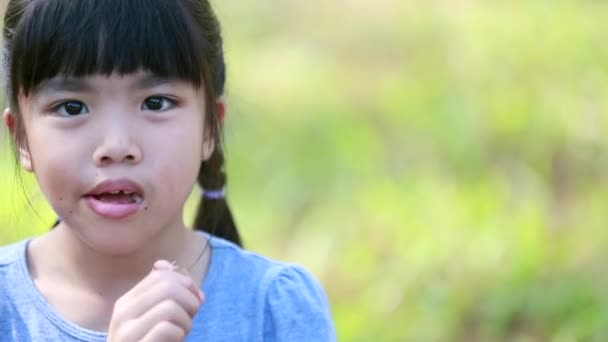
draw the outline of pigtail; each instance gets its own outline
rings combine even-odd
[[[230,210],[225,197],[210,198],[203,195],[199,203],[194,225],[195,229],[207,232],[216,236],[230,241],[242,247],[242,242]],[[204,190],[218,191],[222,190],[226,185],[226,177],[224,169],[224,159],[223,152],[217,143],[216,148],[209,159],[202,163],[198,177],[198,183]]]

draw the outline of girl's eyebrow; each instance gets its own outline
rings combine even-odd
[[[93,92],[93,86],[90,81],[85,78],[67,77],[56,77],[42,81],[34,90],[33,93],[40,95],[41,94],[63,91],[68,92]],[[143,90],[149,89],[161,85],[173,84],[174,85],[184,82],[181,79],[160,76],[152,73],[146,73],[137,77],[131,86],[132,89]]]
[[[58,77],[42,81],[38,86],[36,86],[33,92],[36,94],[40,94],[48,92],[68,91],[69,92],[91,92],[93,87],[92,88],[91,84],[84,79],[80,78],[56,78]]]
[[[184,82],[176,78],[173,78],[160,76],[156,74],[150,73],[146,73],[141,76],[137,77],[137,79],[133,82],[132,87],[134,89],[143,90],[152,88],[161,85],[174,84],[178,84]]]

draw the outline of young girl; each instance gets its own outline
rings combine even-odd
[[[225,107],[223,98],[225,70],[219,26],[207,0],[10,0],[5,14],[3,51],[9,107],[2,116],[12,135],[17,159],[24,169],[34,173],[47,200],[60,218],[55,228],[41,236],[0,248],[0,335],[2,340],[36,341],[333,341],[335,336],[325,295],[317,282],[301,267],[280,263],[243,250],[225,200],[221,130]],[[187,228],[182,220],[185,201],[197,182],[205,189],[193,230]]]

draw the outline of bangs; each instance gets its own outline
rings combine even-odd
[[[12,33],[8,70],[11,82],[10,87],[13,92],[27,95],[44,80],[60,75],[68,77],[81,77],[95,74],[110,75],[115,72],[122,75],[142,70],[148,71],[160,76],[180,79],[191,82],[198,87],[202,86],[209,67],[204,59],[209,47],[192,16],[179,0],[32,0],[24,10],[22,20]]]

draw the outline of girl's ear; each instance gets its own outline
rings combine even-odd
[[[3,120],[10,133],[14,136],[15,124],[15,119],[13,114],[11,113],[10,108],[6,108],[3,113]]]
[[[204,133],[204,137],[203,144],[201,160],[203,161],[207,161],[211,156],[214,151],[215,147],[215,142],[213,138],[208,133]]]
[[[3,120],[10,133],[15,141],[15,145],[18,147],[19,153],[19,159],[22,166],[25,170],[31,172],[33,171],[33,167],[29,151],[23,142],[18,140],[16,136],[15,127],[15,117],[8,107],[6,108],[3,114]]]
[[[211,137],[207,134],[205,134],[203,145],[202,154],[202,160],[204,161],[208,160],[211,156],[215,149],[215,141],[213,137]],[[226,113],[227,107],[225,96],[219,96],[216,101],[216,114],[218,117],[218,122],[221,126],[223,124]]]
[[[216,102],[216,111],[218,118],[219,124],[223,124],[227,109],[227,105],[225,96],[221,95],[223,96],[218,97],[217,101]]]

